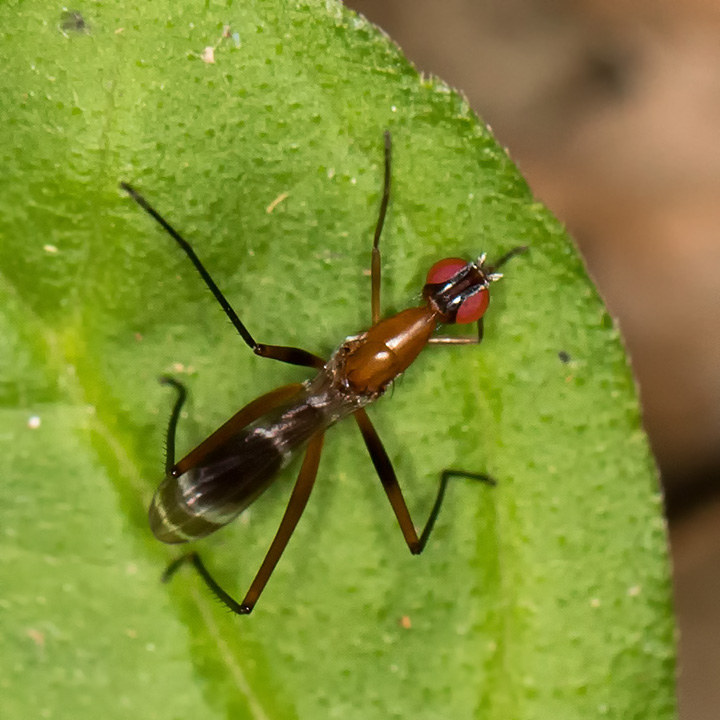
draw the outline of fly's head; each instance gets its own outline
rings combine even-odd
[[[476,262],[469,262],[460,258],[447,258],[439,261],[433,265],[428,273],[423,290],[423,297],[440,316],[444,324],[464,324],[476,322],[483,316],[489,306],[489,285],[503,276],[485,267],[485,253]]]

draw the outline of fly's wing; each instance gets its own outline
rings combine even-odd
[[[150,526],[156,537],[165,543],[180,543],[206,536],[231,521],[267,488],[283,464],[283,456],[270,438],[256,432],[243,432],[212,452],[199,464],[178,475],[170,474],[163,481],[155,493],[149,512]]]
[[[285,459],[267,432],[247,427],[264,415],[276,416],[289,406],[296,405],[302,395],[303,385],[295,383],[274,390],[248,404],[177,464],[158,487],[149,510],[149,520],[152,531],[159,540],[168,543],[180,543],[206,536],[231,521],[268,487]]]

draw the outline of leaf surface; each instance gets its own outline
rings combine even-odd
[[[71,12],[32,0],[6,3],[0,11],[3,135],[0,186],[0,361],[1,687],[6,718],[417,718],[674,718],[674,657],[665,532],[656,478],[621,342],[562,227],[534,199],[515,167],[460,96],[435,79],[421,78],[388,38],[334,1],[82,3]],[[301,346],[327,357],[339,341],[369,325],[369,252],[382,186],[382,132],[393,134],[392,199],[383,239],[383,308],[388,313],[417,302],[427,268],[441,256],[496,257],[519,243],[531,249],[508,264],[495,287],[481,347],[429,348],[371,413],[395,466],[417,525],[425,520],[442,467],[491,473],[497,488],[454,482],[425,554],[410,557],[352,421],[329,431],[316,489],[295,536],[251,618],[229,617],[188,569],[165,587],[158,578],[175,551],[155,541],[146,525],[146,507],[162,474],[163,436],[172,401],[156,376],[170,372],[188,384],[192,398],[178,438],[179,452],[187,451],[246,402],[275,386],[305,378],[304,372],[250,354],[172,240],[118,189],[119,180],[131,182],[187,237],[258,341]],[[297,463],[236,523],[198,545],[222,584],[242,597],[275,533]]]

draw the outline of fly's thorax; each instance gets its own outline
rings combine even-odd
[[[411,364],[426,345],[437,325],[438,317],[428,305],[405,310],[378,323],[362,334],[347,338],[333,356],[334,370],[337,383],[341,385],[346,393],[362,399],[364,405],[382,395],[393,381]]]
[[[349,415],[373,401],[380,394],[365,392],[358,392],[349,384],[347,376],[347,366],[348,360],[357,349],[364,344],[366,333],[346,338],[333,354],[318,375],[306,383],[307,402],[322,411],[327,416],[327,426]]]

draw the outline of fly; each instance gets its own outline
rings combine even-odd
[[[258,356],[315,369],[318,373],[307,382],[284,385],[250,402],[179,462],[174,461],[176,428],[187,390],[173,377],[160,378],[178,392],[168,427],[165,477],[155,493],[149,512],[149,524],[157,539],[175,545],[205,537],[230,522],[268,488],[283,466],[303,448],[304,458],[288,504],[273,541],[246,595],[239,603],[214,580],[196,551],[180,556],[166,569],[163,580],[169,580],[181,565],[191,563],[212,592],[232,611],[243,616],[251,612],[278,562],[306,506],[317,475],[326,428],[351,414],[355,419],[410,552],[417,555],[424,549],[439,513],[449,478],[464,477],[494,484],[489,476],[457,470],[443,470],[438,491],[423,530],[418,534],[387,453],[364,407],[379,398],[399,375],[405,371],[427,344],[477,344],[482,338],[482,319],[489,303],[489,285],[501,277],[497,269],[525,247],[515,247],[489,267],[483,254],[476,262],[453,257],[441,260],[430,267],[422,293],[424,303],[380,320],[381,261],[379,243],[389,203],[391,179],[391,135],[386,130],[384,149],[384,184],[371,254],[371,326],[367,331],[346,338],[327,362],[317,355],[296,347],[257,343],[207,271],[189,243],[129,184],[121,182],[121,188],[161,225],[185,253],[246,344]],[[439,325],[477,323],[476,337],[434,337]]]

